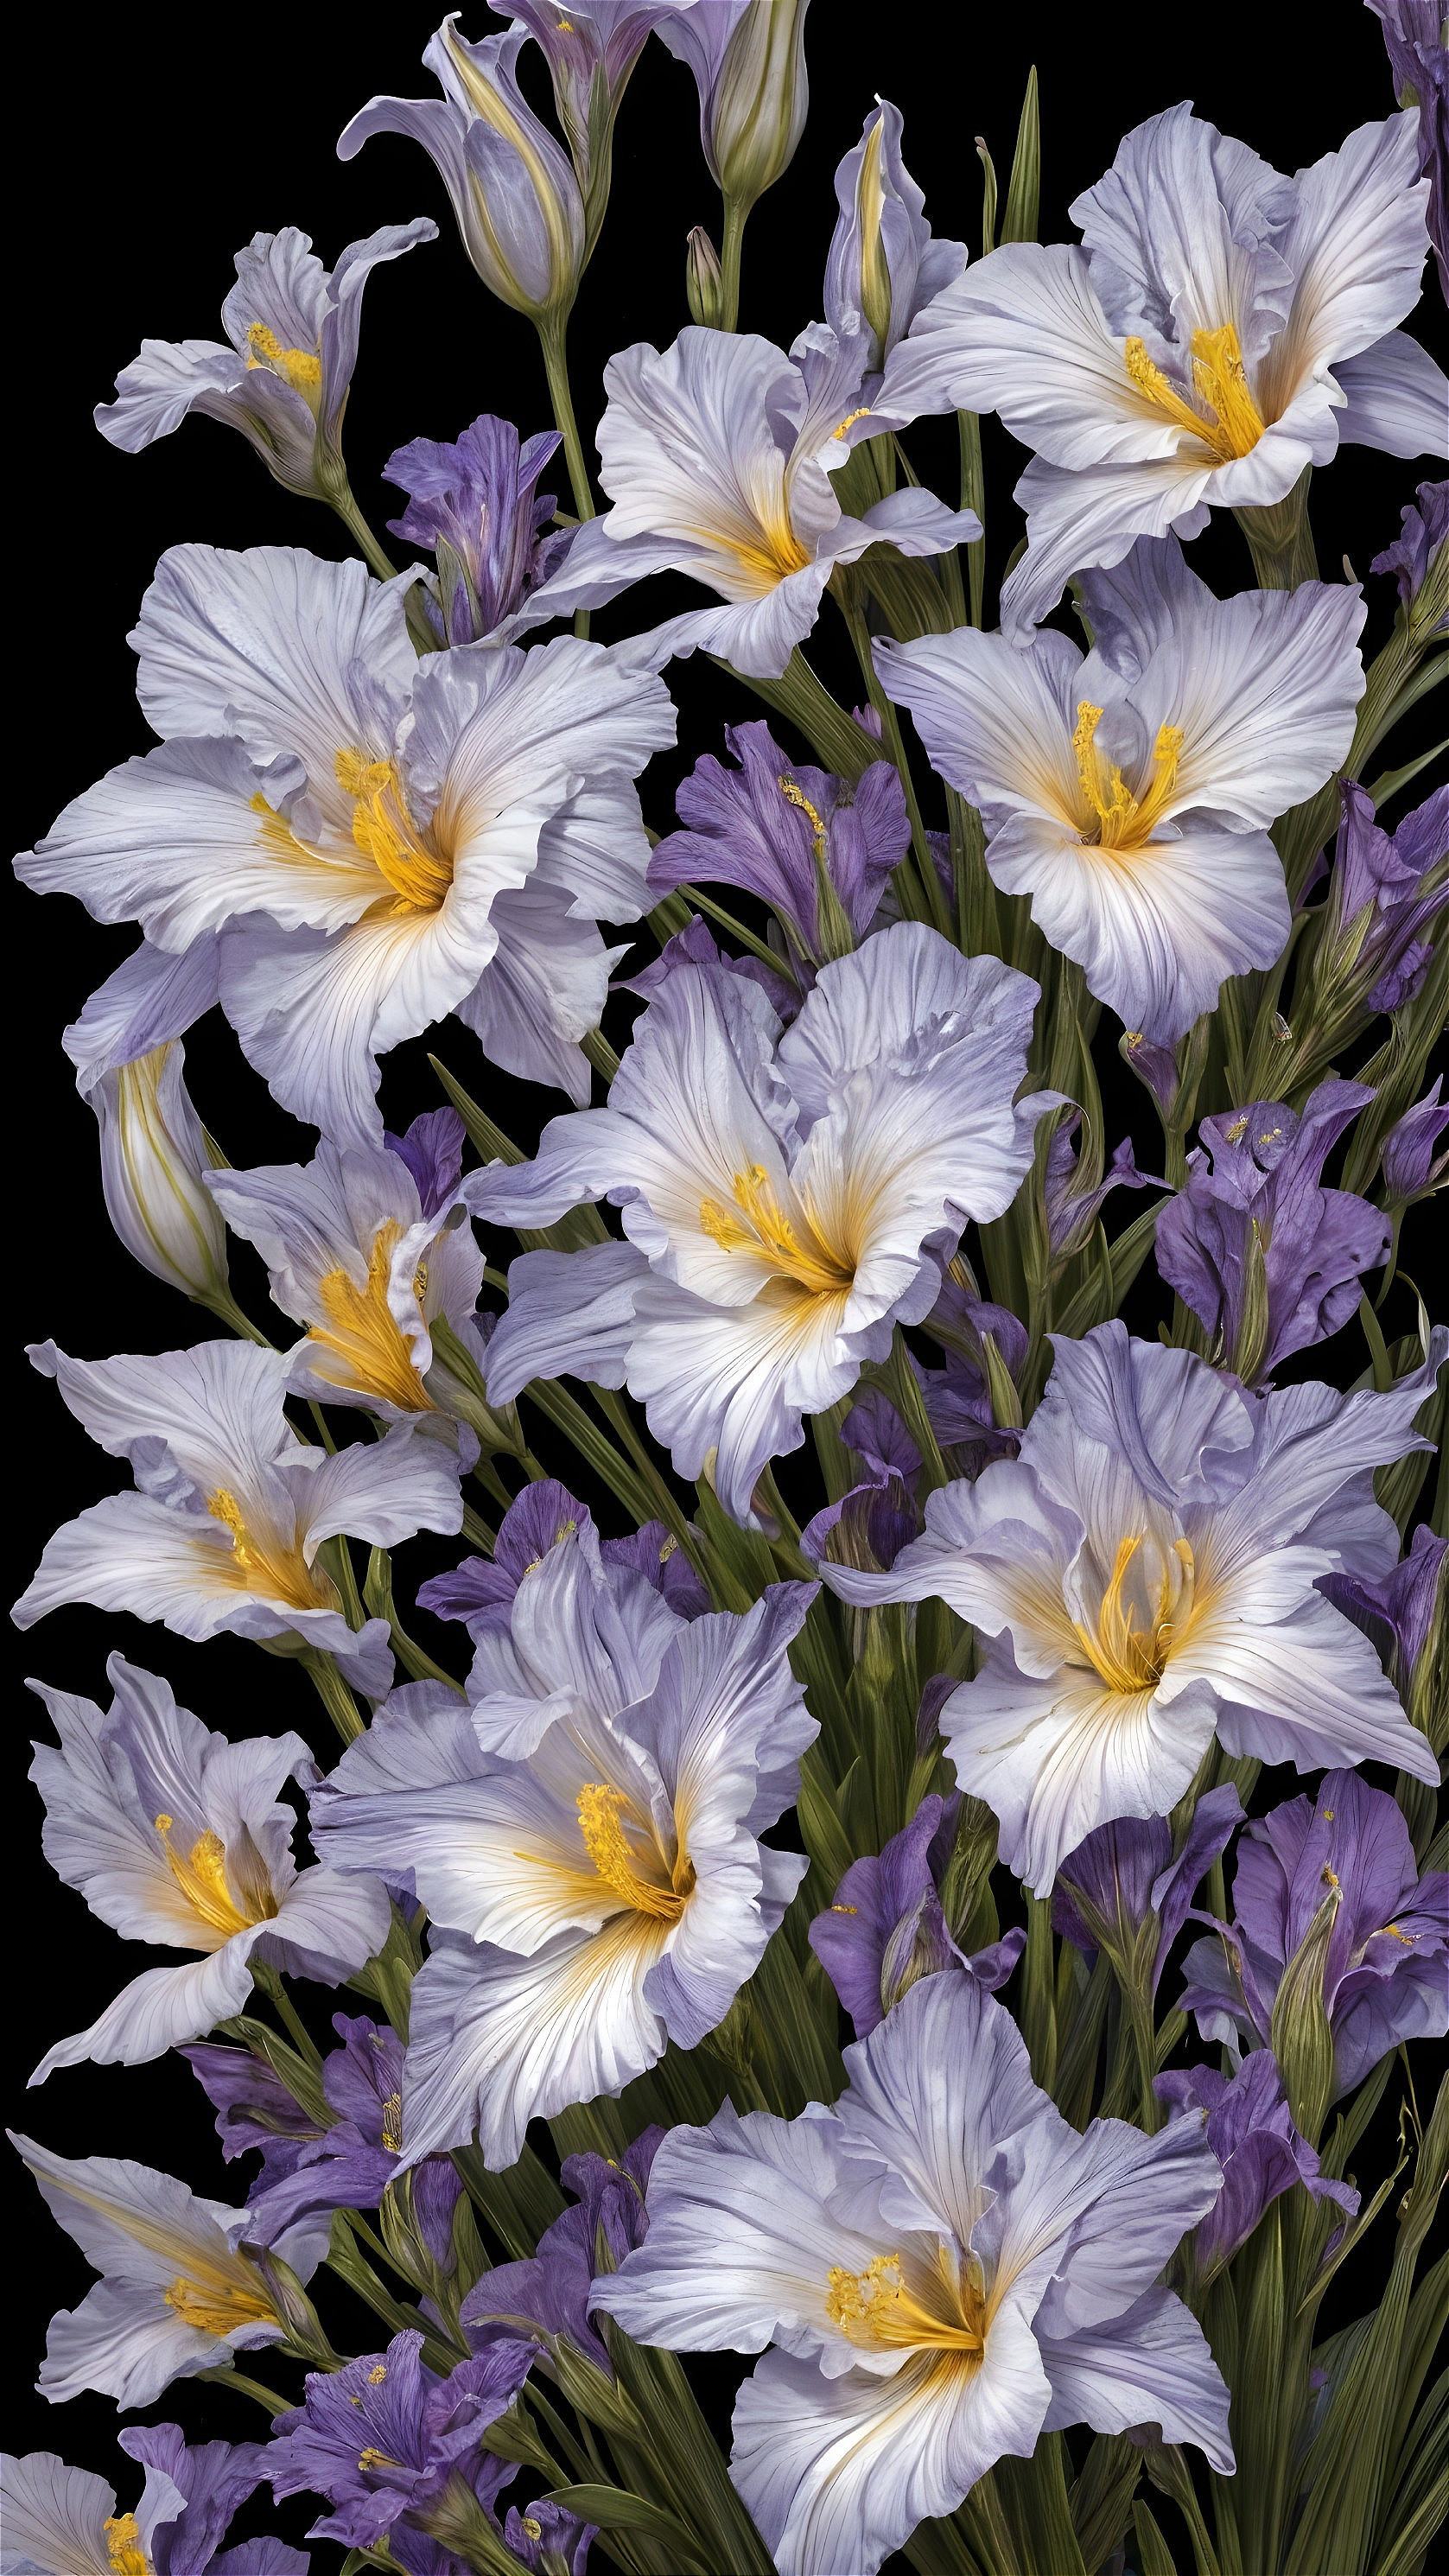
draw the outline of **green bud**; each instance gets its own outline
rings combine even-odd
[[[727,44],[712,100],[711,143],[717,177],[724,197],[743,215],[783,173],[797,149],[809,102],[804,59],[804,24],[808,0],[750,0]]]
[[[1257,1217],[1252,1219],[1243,1270],[1243,1293],[1239,1328],[1232,1350],[1225,1355],[1227,1363],[1246,1384],[1252,1384],[1261,1367],[1269,1338],[1269,1311],[1266,1272],[1267,1237]]]
[[[981,1350],[985,1363],[994,1419],[999,1427],[1020,1429],[1023,1421],[1019,1393],[999,1349],[994,1334],[986,1330],[980,1336]]]
[[[1326,1892],[1297,1950],[1285,1967],[1273,2009],[1270,2037],[1295,2123],[1308,2144],[1316,2147],[1333,2087],[1333,2041],[1322,1989],[1326,1956],[1341,1899],[1340,1883],[1327,1867],[1323,1873]]]
[[[695,226],[688,236],[686,263],[686,295],[692,320],[699,325],[712,328],[722,327],[723,305],[723,285],[720,259],[712,240],[703,227]]]

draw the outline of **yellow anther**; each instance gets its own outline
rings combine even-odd
[[[1241,1141],[1246,1132],[1249,1121],[1245,1113],[1224,1131],[1226,1141],[1233,1143]]]
[[[804,813],[810,824],[814,836],[816,851],[823,859],[826,853],[828,836],[825,820],[794,779],[787,775],[782,775],[777,782],[780,790],[786,801]]]
[[[329,1581],[307,1565],[295,1533],[289,1543],[274,1532],[263,1536],[247,1524],[234,1494],[220,1486],[207,1499],[207,1511],[231,1532],[234,1544],[229,1558],[219,1560],[220,1568],[240,1587],[277,1599],[295,1608],[333,1607],[337,1596]]]
[[[852,1904],[832,1904],[829,1910],[833,1913],[849,1916],[855,1916],[859,1911],[858,1907]]]
[[[177,2277],[163,2293],[164,2303],[178,2315],[183,2323],[222,2338],[246,2326],[273,2319],[275,2310],[259,2283],[255,2288],[217,2272],[204,2282],[187,2276]]]
[[[763,1257],[775,1272],[818,1294],[840,1294],[851,1286],[855,1266],[826,1241],[803,1206],[799,1210],[799,1223],[785,1211],[767,1168],[758,1164],[734,1176],[733,1192],[738,1214],[712,1198],[700,1202],[700,1228],[726,1252],[746,1250]]]
[[[688,1880],[683,1889],[664,1880],[662,1858],[656,1845],[631,1844],[625,1834],[623,1819],[626,1802],[619,1791],[603,1783],[588,1783],[577,1792],[576,1803],[584,1845],[596,1873],[632,1910],[665,1921],[679,1920],[694,1872],[683,1860],[672,1876]],[[644,1876],[640,1863],[660,1871],[658,1876]]]
[[[412,1282],[412,1293],[421,1313],[427,1293],[429,1277],[428,1265],[425,1258],[416,1267]]]
[[[1261,1133],[1257,1139],[1258,1145],[1265,1145],[1270,1142],[1275,1141],[1283,1134],[1281,1126]]]
[[[568,1537],[576,1534],[578,1525],[576,1519],[571,1517],[561,1522],[556,1529],[553,1545],[557,1545]]]
[[[521,2522],[522,2532],[532,2541],[537,2541],[542,2537],[543,2526],[534,2516],[524,2516]]]
[[[310,399],[320,391],[322,370],[318,353],[295,347],[286,349],[267,325],[259,322],[251,324],[247,336],[247,369],[265,368]]]
[[[229,1937],[276,1912],[275,1900],[268,1900],[251,1913],[238,1904],[227,1875],[225,1847],[218,1833],[207,1828],[184,1856],[172,1850],[169,1838],[174,1820],[168,1815],[158,1815],[155,1822],[169,1869],[193,1912],[208,1928]]]
[[[381,2107],[382,2113],[381,2144],[388,2153],[397,2154],[401,2152],[403,2107],[400,2092],[392,2091],[384,2100]]]
[[[435,913],[441,908],[452,886],[452,859],[441,856],[411,816],[396,763],[390,759],[371,762],[356,748],[344,748],[335,755],[336,776],[344,792],[354,800],[352,835],[357,847],[369,858],[399,899],[390,909],[395,913]]]
[[[658,1561],[661,1566],[668,1563],[678,1548],[679,1543],[675,1534],[671,1533],[663,1540],[658,1552]]]
[[[919,2266],[909,2283],[904,2274],[902,2257],[897,2251],[876,2256],[858,2273],[833,2265],[827,2275],[826,2314],[850,2342],[871,2347],[941,2347],[980,2354],[984,2341],[984,2323],[979,2295],[948,2250],[942,2247],[932,2270]]]
[[[1175,1588],[1170,1571],[1164,1569],[1150,1627],[1139,1629],[1133,1604],[1124,1598],[1124,1588],[1134,1559],[1143,1541],[1141,1532],[1120,1540],[1110,1578],[1102,1596],[1095,1627],[1074,1621],[1074,1630],[1092,1666],[1112,1691],[1134,1694],[1153,1689],[1162,1677],[1176,1626],[1181,1625],[1174,1612],[1190,1610],[1194,1569],[1192,1550],[1186,1539],[1173,1543],[1182,1573]]]
[[[388,2376],[387,2366],[379,2360],[368,2373],[369,2384],[374,2386],[382,2384]],[[393,2096],[394,2101],[399,2097]]]
[[[156,1830],[163,1835],[170,1831],[175,1820],[169,1813],[162,1812],[157,1815],[154,1820]]]
[[[111,2576],[153,2576],[152,2563],[141,2546],[139,2522],[133,2513],[106,2518],[103,2527],[107,2550],[107,2566]]]
[[[1139,796],[1129,789],[1117,764],[1105,765],[1094,739],[1103,710],[1085,701],[1079,702],[1072,743],[1085,802],[1097,820],[1093,837],[1100,847],[1111,850],[1136,850],[1147,842],[1175,788],[1178,764],[1185,739],[1183,729],[1167,725],[1160,727],[1154,744],[1151,776]]]
[[[835,428],[831,434],[833,439],[839,440],[843,439],[851,427],[860,419],[871,415],[871,407],[865,406],[850,412]]]
[[[313,1362],[320,1376],[384,1399],[402,1411],[419,1412],[434,1408],[413,1360],[411,1347],[391,1310],[388,1295],[393,1254],[403,1229],[392,1219],[379,1228],[372,1245],[365,1285],[360,1289],[342,1266],[328,1273],[319,1281],[318,1294],[323,1312],[307,1336],[320,1354]]]
[[[393,2457],[372,2446],[366,2446],[358,2456],[358,2468],[365,2471],[400,2466],[400,2462]]]
[[[1208,447],[1222,463],[1250,453],[1266,427],[1247,379],[1236,329],[1230,324],[1213,331],[1195,330],[1191,343],[1195,393],[1206,410],[1197,409],[1150,358],[1141,337],[1127,338],[1123,360],[1130,379],[1151,405]]]
[[[1331,1810],[1322,1810],[1322,1821],[1326,1823],[1330,1823],[1334,1821],[1335,1811]]]

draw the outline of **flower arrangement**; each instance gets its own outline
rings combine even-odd
[[[102,2475],[40,2448],[3,2459],[2,2576],[510,2576],[1123,2576],[1420,2576],[1443,2520],[1445,2262],[1424,2256],[1449,2162],[1447,1833],[1435,1804],[1449,1731],[1448,1339],[1407,1270],[1442,1174],[1449,793],[1422,749],[1422,703],[1449,663],[1449,483],[1422,480],[1363,582],[1319,568],[1308,491],[1345,446],[1442,459],[1449,384],[1406,322],[1445,282],[1449,52],[1428,0],[1376,0],[1396,101],[1291,179],[1181,103],[1149,116],[1045,244],[1035,74],[1004,187],[985,147],[977,240],[937,239],[884,98],[835,170],[836,230],[789,349],[739,327],[776,184],[807,132],[806,0],[513,0],[502,32],[431,37],[426,98],[374,97],[340,137],[344,161],[384,133],[424,147],[483,289],[536,329],[554,427],[483,413],[390,454],[397,559],[352,487],[343,434],[372,270],[433,253],[434,221],[385,224],[326,267],[292,227],[241,250],[219,340],[145,341],[96,423],[132,454],[205,415],[237,431],[288,495],[332,510],[351,548],[168,546],[130,638],[153,742],[72,798],[17,873],[138,937],[64,1033],[124,1253],[209,1318],[185,1348],[28,1356],[117,1475],[45,1541],[13,1615],[47,1653],[70,1606],[148,1624],[248,1677],[250,1731],[219,1729],[132,1654],[108,1653],[109,1703],[39,1680],[44,1861],[109,1930],[158,1952],[77,2032],[60,1994],[35,2086],[183,2057],[240,2172],[224,2201],[139,2155],[133,2124],[74,2156],[12,2133],[47,2210],[99,2277],[50,2327],[41,2394],[106,2396],[132,2417]],[[692,74],[720,226],[689,236],[685,321],[609,357],[592,472],[568,345],[646,46]],[[220,1013],[286,1159],[231,1163],[187,1090],[185,1038]],[[662,791],[690,656],[710,745]],[[1240,580],[1211,586],[1194,548],[1216,511],[1237,520]],[[1013,496],[986,487],[985,414],[1030,451]],[[911,460],[956,415],[960,487],[942,499]],[[983,523],[1017,511],[1021,537],[992,602]],[[1141,1107],[1160,1173],[1110,1141],[1123,1095]]]

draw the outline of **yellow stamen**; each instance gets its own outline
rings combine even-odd
[[[1173,1612],[1190,1609],[1194,1566],[1191,1547],[1184,1538],[1173,1543],[1183,1573],[1176,1596],[1170,1573],[1164,1570],[1150,1628],[1138,1629],[1134,1606],[1123,1598],[1124,1586],[1133,1560],[1142,1542],[1141,1532],[1119,1541],[1111,1577],[1103,1594],[1095,1627],[1074,1621],[1074,1630],[1091,1664],[1111,1690],[1134,1694],[1153,1689],[1161,1678],[1169,1653],[1175,1627],[1182,1625]]]
[[[829,1910],[833,1913],[851,1916],[857,1915],[859,1908],[852,1904],[838,1904],[832,1904]]]
[[[864,406],[849,413],[835,428],[831,434],[834,440],[842,440],[848,431],[859,419],[870,416],[872,407]]]
[[[1214,331],[1198,330],[1192,334],[1191,349],[1195,392],[1207,412],[1197,410],[1151,359],[1140,336],[1127,338],[1123,360],[1130,379],[1147,400],[1177,425],[1204,443],[1223,463],[1251,452],[1266,427],[1247,379],[1236,328],[1230,323]]]
[[[373,1241],[365,1286],[359,1289],[342,1266],[320,1279],[318,1291],[324,1319],[313,1324],[307,1337],[319,1350],[334,1354],[335,1366],[320,1358],[315,1364],[322,1376],[381,1398],[409,1413],[434,1409],[412,1357],[412,1348],[391,1310],[388,1298],[392,1256],[403,1230],[399,1223],[390,1220],[379,1229]]]
[[[335,766],[339,784],[354,801],[352,832],[354,841],[398,895],[393,912],[435,913],[441,908],[452,886],[452,859],[442,857],[431,844],[431,835],[419,829],[409,811],[396,763],[392,760],[370,761],[357,749],[345,748],[337,752]]]
[[[806,796],[795,780],[787,775],[782,775],[777,782],[780,790],[786,801],[804,813],[808,820],[813,833],[816,853],[823,861],[827,850],[828,836],[826,823],[818,810]]]
[[[366,2446],[358,2456],[358,2467],[363,2471],[402,2465],[399,2461],[371,2446]]]
[[[275,2310],[259,2284],[254,2289],[217,2272],[205,2281],[182,2275],[163,2292],[164,2301],[186,2324],[222,2338],[244,2326],[274,2318]]]
[[[626,1802],[620,1792],[606,1784],[588,1783],[577,1792],[576,1802],[584,1844],[596,1872],[634,1911],[666,1921],[677,1921],[683,1912],[686,1895],[693,1882],[693,1870],[683,1858],[674,1873],[675,1881],[687,1880],[687,1886],[669,1885],[641,1874],[638,1861],[653,1859],[661,1867],[657,1851],[643,1852],[626,1840],[622,1818]]]
[[[299,1608],[334,1607],[336,1595],[329,1581],[307,1566],[297,1540],[277,1542],[274,1533],[263,1539],[246,1523],[235,1497],[227,1488],[219,1488],[208,1497],[206,1510],[232,1532],[234,1545],[230,1558],[218,1562],[238,1585]]]
[[[382,2105],[382,2118],[381,2141],[383,2148],[390,2153],[397,2154],[401,2152],[402,2136],[402,2101],[400,2092],[393,2091],[385,2099]]]
[[[383,2383],[387,2377],[387,2366],[379,2361],[368,2373],[369,2384],[375,2386]],[[394,2101],[399,2097],[393,2096]]]
[[[970,2282],[959,2275],[953,2258],[942,2248],[934,2279],[923,2271],[908,2285],[898,2251],[874,2257],[858,2274],[833,2265],[828,2272],[827,2316],[852,2343],[873,2347],[930,2346],[980,2354],[984,2346],[984,2317],[980,2300]]]
[[[1128,788],[1118,765],[1105,766],[1094,737],[1104,710],[1082,700],[1072,740],[1079,776],[1088,807],[1096,818],[1096,845],[1112,851],[1132,851],[1146,844],[1175,788],[1178,765],[1185,738],[1183,729],[1165,724],[1159,728],[1152,755],[1152,777],[1139,797]]]
[[[275,1901],[259,1904],[255,1912],[244,1911],[237,1901],[227,1876],[225,1848],[219,1835],[210,1829],[203,1832],[184,1857],[173,1849],[169,1839],[174,1820],[169,1814],[161,1813],[154,1820],[168,1866],[193,1912],[210,1928],[228,1937],[275,1913]]]
[[[715,1199],[701,1201],[699,1222],[704,1232],[726,1252],[746,1250],[763,1256],[776,1273],[815,1293],[837,1295],[851,1287],[855,1266],[826,1241],[803,1206],[800,1210],[800,1229],[785,1211],[766,1166],[755,1165],[747,1172],[734,1175],[733,1192],[740,1216]]]
[[[103,2529],[107,2550],[107,2564],[112,2576],[153,2576],[152,2563],[141,2546],[139,2522],[133,2513],[106,2518]]]
[[[248,345],[246,362],[248,369],[264,368],[278,376],[309,399],[320,391],[322,372],[320,358],[316,351],[283,347],[268,325],[258,322],[250,326],[247,336]]]

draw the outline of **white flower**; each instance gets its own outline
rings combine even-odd
[[[71,891],[100,919],[138,919],[154,947],[176,956],[219,933],[220,997],[248,1055],[280,1101],[342,1145],[378,1138],[376,1056],[453,1010],[473,1027],[496,1062],[587,1098],[588,1071],[577,1044],[601,1012],[610,962],[595,920],[636,918],[645,905],[648,850],[633,780],[652,752],[673,740],[674,712],[660,681],[600,647],[565,637],[533,650],[445,651],[418,662],[406,632],[403,583],[378,585],[357,562],[335,564],[281,548],[232,554],[186,545],[163,556],[136,630],[139,697],[163,744],[114,771],[73,803],[18,873],[41,891]]]
[[[203,1953],[195,1963],[149,1970],[133,1981],[89,2029],[50,2048],[31,2082],[39,2083],[56,2067],[85,2061],[139,2063],[198,2037],[242,2010],[253,1981],[253,1959],[330,1983],[351,1975],[382,1947],[390,1920],[382,1883],[314,1867],[298,1872],[289,1847],[294,1817],[276,1794],[284,1779],[315,1777],[313,1756],[297,1734],[230,1742],[177,1704],[167,1683],[112,1654],[106,1666],[115,1701],[106,1715],[91,1701],[35,1683],[61,1739],[60,1750],[37,1744],[31,1773],[47,1805],[44,1852],[62,1882],[80,1890],[94,1911],[127,1939]]]
[[[1017,641],[1053,607],[1071,573],[1119,562],[1138,536],[1196,535],[1214,507],[1261,508],[1285,499],[1308,467],[1326,463],[1344,440],[1407,456],[1446,453],[1449,389],[1441,370],[1395,326],[1416,302],[1426,249],[1427,180],[1417,179],[1417,109],[1368,124],[1291,180],[1179,104],[1126,136],[1111,171],[1071,207],[1083,245],[1005,245],[971,268],[925,309],[886,367],[881,408],[993,410],[1036,454],[1016,492],[1028,515],[1028,552],[1002,589],[1003,626]]]
[[[510,1271],[510,1305],[489,1346],[489,1399],[502,1403],[535,1376],[572,1372],[606,1385],[629,1384],[682,1477],[708,1476],[735,1519],[749,1520],[756,1481],[772,1458],[801,1444],[803,1415],[824,1411],[857,1382],[862,1363],[888,1352],[895,1323],[920,1322],[940,1293],[940,1257],[950,1258],[967,1218],[987,1221],[1005,1211],[1030,1164],[1034,1123],[1054,1094],[1019,1099],[1037,986],[993,958],[965,959],[932,928],[901,922],[823,970],[785,1034],[759,986],[729,970],[695,930],[671,947],[604,1108],[552,1121],[531,1166],[492,1165],[464,1186],[470,1204],[486,1218],[533,1228],[606,1193],[622,1210],[628,1245],[524,1256]]]
[[[1185,565],[1176,542],[1140,541],[1115,572],[1088,575],[1082,589],[1095,647],[1084,657],[1066,637],[1043,629],[1024,650],[971,627],[875,650],[886,692],[909,709],[934,767],[983,812],[988,872],[1005,892],[1031,896],[1032,916],[1050,943],[1082,966],[1088,986],[1135,1034],[1170,1045],[1216,1003],[1223,978],[1273,964],[1289,935],[1290,909],[1281,864],[1266,827],[1327,780],[1349,749],[1364,678],[1356,643],[1366,613],[1358,589],[1307,582],[1290,592],[1248,591],[1220,603]]]

